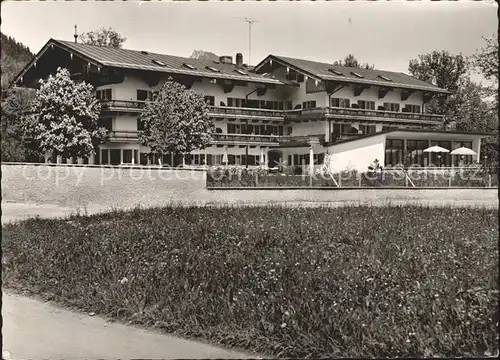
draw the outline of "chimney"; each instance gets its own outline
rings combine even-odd
[[[228,64],[232,64],[232,57],[230,56],[220,56],[219,59],[220,63]]]
[[[78,36],[77,31],[77,25],[74,25],[75,32],[74,33],[74,42],[77,43]]]
[[[237,53],[236,56],[236,65],[240,67],[243,65],[243,57],[242,53]]]

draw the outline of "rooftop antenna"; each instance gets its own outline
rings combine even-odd
[[[74,25],[75,32],[74,35],[74,42],[77,43],[78,36],[77,31],[77,25]]]
[[[250,66],[251,62],[251,34],[252,26],[254,23],[258,23],[258,21],[251,18],[245,18],[245,21],[248,23],[249,27],[249,45],[248,43],[249,49],[249,54],[248,63]]]

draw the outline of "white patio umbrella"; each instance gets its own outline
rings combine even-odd
[[[449,150],[436,145],[428,148],[422,151],[432,153],[446,153],[450,152]]]
[[[429,167],[431,164],[431,160],[430,153],[447,153],[451,152],[448,149],[435,145],[436,146],[432,146],[422,151],[429,154]],[[438,155],[438,166],[440,166],[440,155]]]
[[[454,155],[477,155],[477,153],[473,150],[465,147],[461,147],[454,150],[449,154]]]

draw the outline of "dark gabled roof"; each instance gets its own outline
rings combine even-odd
[[[15,78],[13,83],[29,69],[36,59],[40,57],[49,46],[56,46],[79,55],[86,60],[99,66],[161,72],[175,74],[181,74],[204,77],[279,85],[288,84],[290,82],[274,79],[252,72],[250,67],[243,66],[239,67],[235,64],[219,63],[209,60],[187,58],[149,52],[98,46],[82,44],[73,42],[50,39],[44,47],[28,65]],[[234,70],[239,69],[244,71],[247,75],[242,75]],[[196,70],[185,66],[184,64],[192,65]],[[211,71],[209,67],[215,68],[220,71]]]
[[[302,71],[316,79],[355,83],[391,87],[420,90],[443,93],[449,93],[448,91],[403,73],[379,70],[373,70],[341,66],[325,63],[301,59],[273,55],[269,55],[254,68],[257,72],[266,64],[271,60]],[[361,75],[357,77],[354,73]]]

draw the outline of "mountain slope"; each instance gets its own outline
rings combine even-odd
[[[9,83],[27,63],[31,60],[34,55],[29,49],[29,48],[18,42],[13,38],[2,33],[1,36],[1,86],[2,90],[6,89]]]

